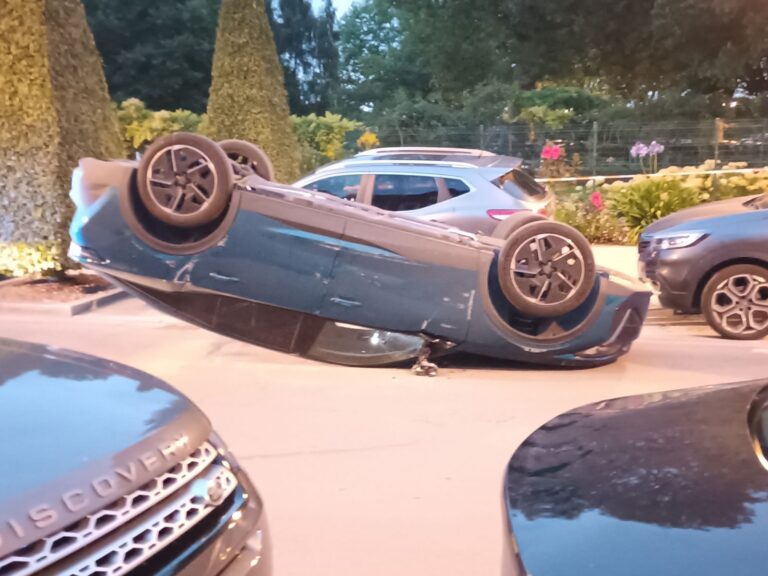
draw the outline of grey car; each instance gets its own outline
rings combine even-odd
[[[640,276],[653,284],[659,293],[662,305],[684,313],[703,312],[710,326],[725,338],[743,340],[758,339],[768,336],[768,193],[758,196],[736,198],[702,205],[673,214],[654,223],[642,233],[639,245]]]
[[[66,576],[176,575],[191,576],[267,576],[270,572],[270,555],[265,516],[259,494],[202,412],[187,398],[163,382],[125,366],[75,353],[0,338],[0,575],[5,576],[49,575]]]
[[[327,193],[337,197],[425,220],[443,223],[471,232],[492,235],[500,223],[511,215],[520,212],[533,212],[549,217],[554,213],[554,194],[521,169],[520,159],[478,150],[442,148],[384,148],[361,153],[352,158],[324,166],[294,184],[298,187]]]

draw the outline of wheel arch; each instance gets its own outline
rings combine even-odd
[[[710,268],[702,277],[697,284],[692,304],[697,310],[701,310],[701,300],[704,289],[708,283],[715,274],[728,267],[736,265],[756,265],[768,269],[768,259],[763,259],[755,257],[738,257],[725,260]]]

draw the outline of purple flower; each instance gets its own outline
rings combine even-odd
[[[649,153],[649,147],[642,143],[638,141],[630,150],[630,155],[634,158],[642,158],[646,157]]]
[[[663,153],[665,149],[665,147],[654,140],[648,147],[648,153],[654,156],[659,155]]]

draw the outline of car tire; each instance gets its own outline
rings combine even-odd
[[[270,159],[266,153],[259,147],[249,142],[241,140],[232,139],[219,142],[219,145],[225,152],[232,162],[239,175],[245,176],[255,174],[266,180],[271,181],[275,181],[274,169]]]
[[[506,239],[517,229],[532,222],[547,221],[545,217],[530,211],[522,211],[511,215],[497,225],[492,234],[492,238],[502,239]]]
[[[139,163],[137,185],[140,199],[149,213],[163,223],[183,228],[191,228],[208,224],[220,216],[227,206],[232,193],[233,181],[233,172],[229,158],[214,141],[196,134],[178,133],[159,138],[147,150]]]
[[[524,316],[535,318],[551,318],[564,315],[576,309],[588,298],[594,286],[596,275],[596,266],[590,244],[583,235],[571,227],[560,223],[548,221],[535,221],[513,230],[500,254],[498,273],[501,288],[509,303]]]
[[[768,268],[758,265],[742,264],[730,266],[719,271],[707,282],[702,293],[701,305],[706,321],[713,330],[726,339],[741,340],[757,340],[768,336]]]

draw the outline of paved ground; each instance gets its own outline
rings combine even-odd
[[[277,576],[357,576],[498,574],[502,528],[499,487],[506,462],[525,436],[556,414],[585,403],[623,395],[768,376],[768,342],[736,343],[716,339],[704,328],[648,327],[630,356],[609,367],[581,371],[540,370],[511,365],[482,368],[467,363],[442,370],[437,379],[418,378],[401,369],[352,369],[319,364],[235,342],[149,312],[133,299],[72,319],[6,315],[0,318],[0,335],[63,346],[131,364],[164,378],[192,397],[208,414],[254,478],[267,503],[275,546]]]

